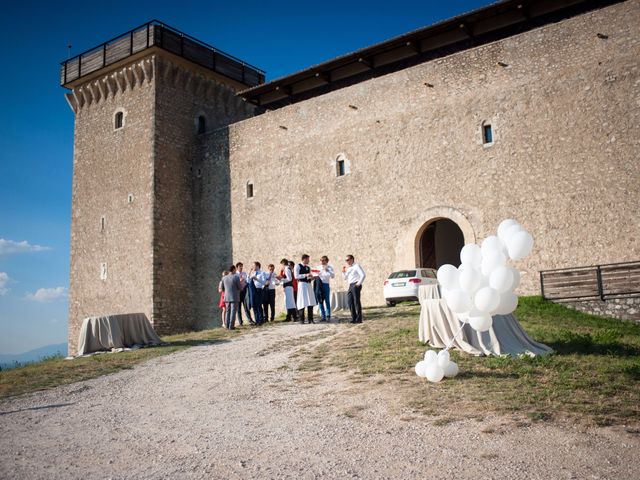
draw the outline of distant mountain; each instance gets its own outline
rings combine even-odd
[[[56,344],[44,346],[30,351],[19,354],[0,354],[0,368],[4,369],[13,368],[22,365],[39,361],[46,357],[57,355],[65,357],[67,356],[67,343],[62,343],[60,344]]]

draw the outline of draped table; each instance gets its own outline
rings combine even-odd
[[[99,351],[108,351],[121,348],[127,348],[137,345],[158,345],[162,343],[145,314],[139,313],[89,317],[84,319],[79,334],[77,356]]]
[[[493,315],[493,326],[487,332],[477,332],[467,323],[453,341],[452,346],[473,355],[514,355],[525,354],[533,356],[546,354],[552,352],[551,348],[530,338],[512,313],[508,315]],[[448,346],[460,328],[461,324],[456,314],[448,308],[445,300],[440,297],[439,285],[424,285],[419,287],[419,299],[421,306],[419,325],[419,340],[437,348],[444,348]]]
[[[348,309],[347,298],[347,291],[337,291],[331,290],[331,311],[336,312],[342,310]]]

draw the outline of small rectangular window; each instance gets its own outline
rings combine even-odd
[[[102,216],[101,219],[100,223],[101,229],[101,231],[104,231],[105,227],[105,216]]]
[[[493,142],[493,138],[492,129],[491,125],[487,124],[488,125],[483,125],[483,143],[486,144],[491,143]]]
[[[104,281],[105,280],[107,279],[107,263],[101,263],[100,266],[100,279]]]
[[[252,183],[248,183],[246,187],[246,194],[247,198],[251,198],[254,196],[253,185]]]
[[[337,163],[337,168],[336,172],[337,176],[344,176],[345,174],[345,161],[343,160],[338,160]]]
[[[119,129],[123,127],[123,120],[124,116],[123,112],[117,112],[115,115],[114,125],[115,129]]]

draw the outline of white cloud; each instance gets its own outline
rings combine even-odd
[[[0,296],[5,295],[8,291],[9,290],[7,286],[9,282],[10,279],[7,273],[3,272],[0,272]]]
[[[28,300],[39,302],[45,302],[52,301],[58,299],[67,297],[67,289],[64,287],[57,287],[55,288],[42,288],[38,289],[35,293],[28,293],[25,298]]]
[[[27,240],[19,242],[0,238],[0,255],[6,254],[4,255],[12,254],[30,252],[38,252],[43,251],[50,250],[50,247],[29,244]]]

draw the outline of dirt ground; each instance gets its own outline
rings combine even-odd
[[[374,382],[353,382],[339,372],[300,372],[295,367],[302,358],[291,353],[329,340],[332,336],[348,334],[348,326],[342,324],[284,325],[245,334],[231,341],[197,347],[157,359],[119,373],[0,402],[0,479],[41,479],[106,478],[116,479],[247,478],[366,478],[410,479],[414,478],[497,479],[640,479],[640,433],[619,427],[586,429],[581,426],[560,426],[548,423],[520,423],[508,418],[491,415],[439,425],[403,410],[402,392]]]

